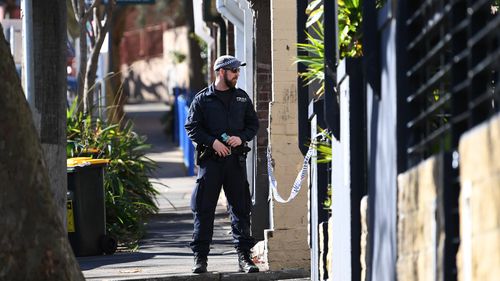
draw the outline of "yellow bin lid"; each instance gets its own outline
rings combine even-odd
[[[109,163],[109,159],[93,159],[90,157],[75,157],[73,158],[68,158],[67,161],[67,167],[84,166],[99,164],[105,164]]]

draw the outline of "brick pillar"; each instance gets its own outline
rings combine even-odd
[[[268,190],[269,184],[267,170],[267,160],[266,155],[268,142],[269,110],[269,103],[271,99],[272,76],[271,67],[271,42],[270,19],[270,4],[266,1],[252,0],[251,6],[255,13],[255,32],[254,51],[255,55],[254,92],[254,102],[259,119],[260,127],[256,139],[256,175],[254,180],[256,188],[255,203],[252,213],[252,236],[258,240],[264,240],[264,230],[269,228],[269,215]]]
[[[292,60],[297,55],[296,48],[297,37],[296,24],[296,4],[288,0],[272,0],[271,5],[271,34],[272,56],[272,100],[270,104],[269,133],[269,141],[271,145],[274,164],[274,172],[278,185],[279,193],[286,199],[290,193],[291,187],[296,176],[302,165],[303,157],[298,149],[297,114],[297,69]],[[310,268],[310,253],[307,240],[308,235],[307,222],[307,187],[304,188],[292,202],[285,204],[274,202],[272,208],[273,221],[274,225],[273,231],[266,231],[265,237],[267,253],[267,259],[270,270],[277,270],[289,268]]]

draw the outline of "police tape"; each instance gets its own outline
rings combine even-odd
[[[309,168],[309,161],[315,149],[314,145],[310,146],[304,158],[301,170],[298,173],[290,192],[288,199],[284,200],[278,192],[277,187],[277,182],[274,175],[273,170],[272,163],[271,148],[269,144],[267,151],[267,166],[269,182],[270,186],[269,199],[271,199],[271,195],[278,203],[287,203],[294,199],[297,195],[301,189],[303,180],[306,176]],[[314,138],[315,139],[320,136],[325,136],[325,132],[322,132],[317,134]]]

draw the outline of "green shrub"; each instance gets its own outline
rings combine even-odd
[[[144,223],[147,216],[159,211],[154,198],[158,193],[151,184],[148,177],[157,167],[156,163],[145,156],[145,150],[151,146],[145,143],[146,138],[138,135],[132,130],[132,124],[128,122],[122,128],[117,124],[107,125],[101,120],[92,121],[90,117],[76,111],[76,101],[67,111],[67,157],[88,156],[111,159],[105,170],[104,183],[106,206],[106,225],[108,234],[116,238],[120,245],[132,248],[136,246],[138,241],[144,234]]]

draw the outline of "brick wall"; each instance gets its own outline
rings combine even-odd
[[[159,46],[164,47],[161,52],[162,56],[145,59],[139,59],[131,65],[126,64],[122,64],[121,68],[123,80],[123,92],[130,102],[145,101],[169,101],[172,96],[172,88],[179,87],[190,88],[189,70],[190,58],[188,45],[189,43],[189,31],[187,27],[177,27],[165,31],[162,36],[162,42]],[[177,62],[175,54],[185,55],[186,59],[181,62]]]
[[[121,64],[125,64],[130,65],[136,61],[162,56],[164,51],[163,44],[163,35],[167,28],[167,24],[158,24],[160,25],[150,26],[140,29],[124,32],[123,37],[120,44]]]
[[[479,280],[484,281],[498,280],[500,275],[500,150],[500,115],[498,115],[488,122],[475,128],[462,136],[459,144],[460,164],[460,175],[461,193],[459,202],[460,216],[460,239],[461,243],[457,257],[458,280],[465,281]]]
[[[269,110],[269,103],[271,99],[272,82],[270,17],[270,3],[265,1],[252,0],[252,8],[255,13],[255,31],[254,51],[255,55],[254,92],[254,98],[256,110],[259,117],[260,128],[257,134],[256,175],[254,180],[256,187],[256,200],[252,217],[252,233],[255,238],[259,240],[264,240],[264,230],[269,228],[269,215],[268,188],[269,186],[267,168],[267,160],[266,155],[268,142]]]

